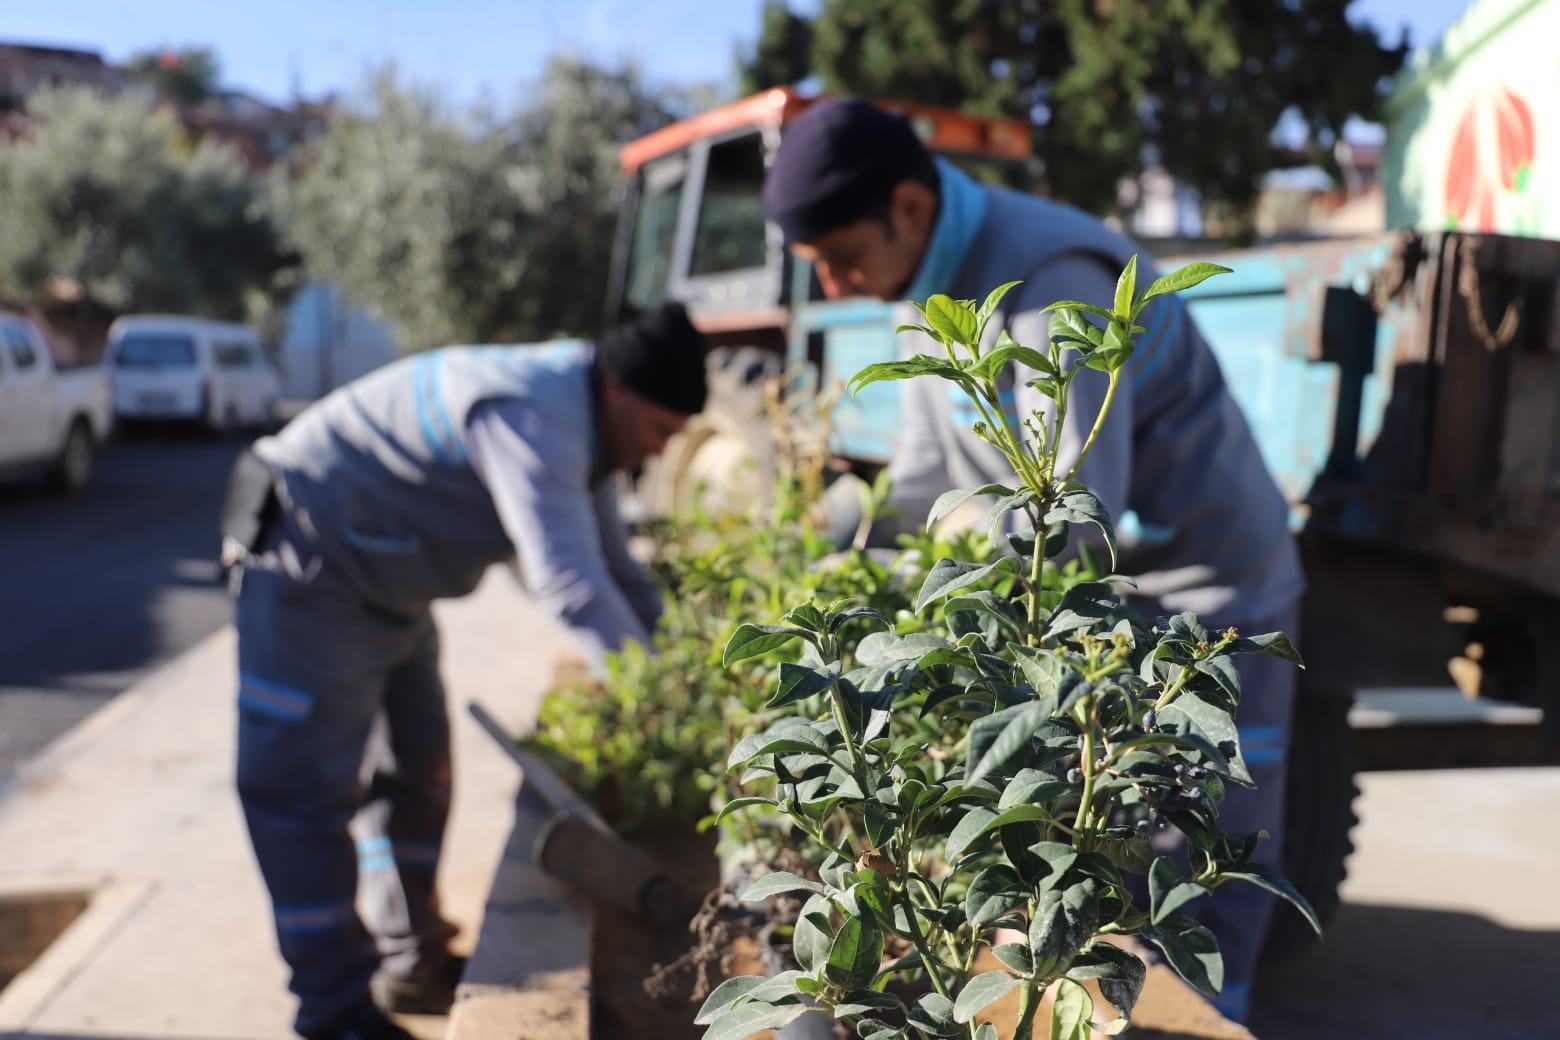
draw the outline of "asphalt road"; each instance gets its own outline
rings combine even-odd
[[[117,440],[103,449],[92,484],[79,498],[67,499],[31,485],[0,485],[0,784],[22,762],[147,673],[226,624],[231,612],[218,581],[216,525],[228,469],[245,442],[158,431]]]

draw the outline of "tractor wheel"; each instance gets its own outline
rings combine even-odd
[[[1360,791],[1355,780],[1358,764],[1355,737],[1348,720],[1352,697],[1302,690],[1296,703],[1287,782],[1283,860],[1283,873],[1310,904],[1325,927],[1339,906],[1339,889],[1347,874],[1347,860],[1353,851],[1352,832],[1358,821],[1353,804]],[[1263,956],[1267,965],[1278,963],[1320,941],[1299,912],[1280,899],[1270,925]]]
[[[637,490],[648,516],[659,517],[687,511],[697,505],[715,514],[768,498],[774,450],[764,404],[764,383],[780,376],[785,362],[776,353],[755,347],[720,347],[711,351],[708,358],[709,394],[705,410],[690,420],[686,428],[671,439],[663,453],[647,462]]]

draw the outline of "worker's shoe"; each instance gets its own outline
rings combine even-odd
[[[394,1014],[438,1015],[446,1013],[454,1002],[456,990],[464,974],[467,958],[456,954],[450,954],[435,969],[410,977],[397,977],[381,971],[371,980],[371,993],[375,1004],[384,1012]]]
[[[366,1001],[350,1011],[331,1026],[306,1034],[305,1040],[416,1040],[411,1034],[393,1021],[382,1011],[371,1002]]]

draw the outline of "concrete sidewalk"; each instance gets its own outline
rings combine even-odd
[[[89,889],[92,902],[62,936],[0,994],[0,1036],[24,1036],[270,1040],[291,1037],[292,1003],[270,925],[268,906],[244,831],[232,783],[235,725],[234,637],[228,627],[84,721],[26,768],[0,802],[0,895]],[[465,711],[470,700],[482,701],[512,732],[531,726],[554,657],[570,645],[563,630],[525,601],[507,571],[495,567],[474,596],[436,608],[444,635],[443,670],[450,699],[456,750],[456,800],[441,877],[446,908],[463,929],[458,945],[469,949],[493,873],[512,825],[519,772]],[[418,1023],[420,1034],[440,1031],[434,1021]]]

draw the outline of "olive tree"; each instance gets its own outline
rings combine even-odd
[[[284,194],[290,229],[311,273],[339,284],[352,298],[395,326],[402,350],[417,350],[452,342],[528,341],[596,331],[602,310],[616,211],[622,185],[616,152],[624,142],[666,123],[687,108],[683,95],[651,87],[635,67],[607,68],[574,57],[557,57],[508,113],[486,105],[457,108],[434,90],[407,81],[392,68],[378,71],[365,95],[339,114]]]
[[[264,182],[227,148],[215,142],[190,143],[173,115],[133,97],[109,97],[83,87],[40,90],[28,101],[29,133],[0,151],[0,280],[7,296],[26,304],[47,304],[50,286],[64,280],[79,285],[83,296],[109,312],[168,311],[228,319],[256,318],[267,309],[289,272],[290,260],[265,201]]]

